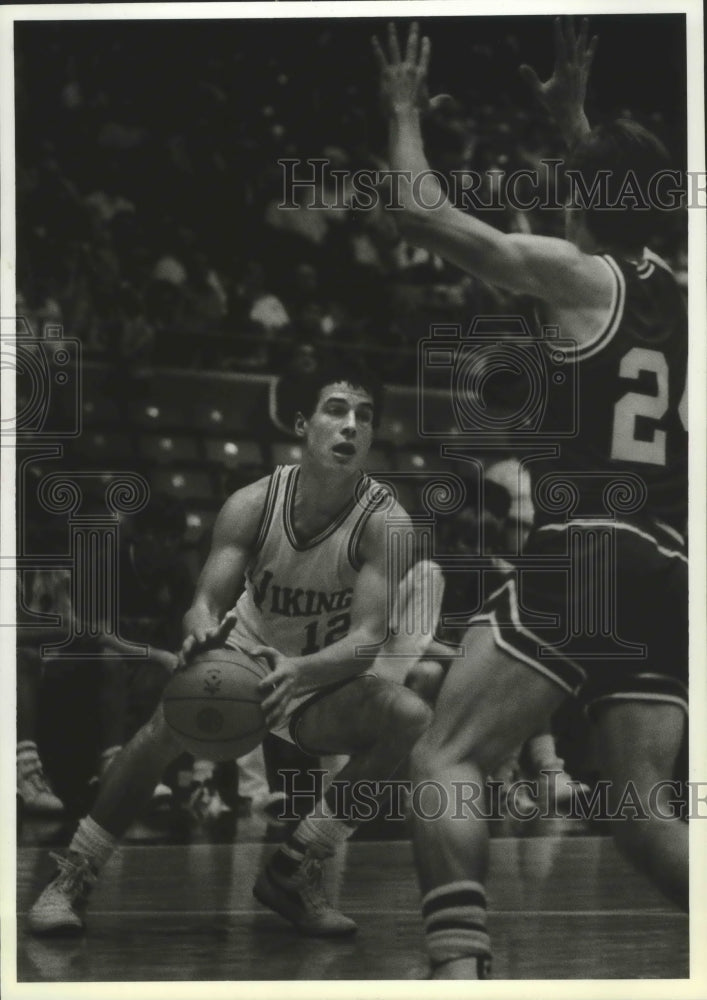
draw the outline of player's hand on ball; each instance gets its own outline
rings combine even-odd
[[[284,720],[289,703],[299,692],[299,671],[296,663],[272,647],[260,646],[250,650],[251,656],[262,657],[267,660],[271,668],[271,673],[258,685],[263,699],[261,705],[269,728],[275,728]]]
[[[380,73],[380,98],[383,112],[390,115],[395,109],[413,108],[427,110],[429,99],[427,87],[427,74],[431,49],[429,39],[425,37],[420,40],[418,24],[414,22],[409,30],[404,57],[402,56],[395,26],[390,24],[388,30],[387,55],[377,36],[372,39],[374,53]]]
[[[579,36],[575,32],[572,17],[562,18],[557,17],[554,23],[555,51],[555,63],[552,76],[543,83],[533,68],[526,64],[520,67],[521,75],[539,101],[561,125],[566,118],[583,110],[591,65],[599,38],[595,35],[588,41],[588,18],[583,18]]]
[[[185,638],[178,654],[177,669],[184,669],[192,657],[202,651],[223,645],[226,639],[236,622],[235,612],[229,611],[220,622],[206,621],[194,624]]]

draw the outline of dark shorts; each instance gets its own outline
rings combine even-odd
[[[688,655],[688,570],[685,544],[675,530],[650,522],[601,522],[582,520],[542,526],[531,533],[518,564],[486,602],[483,611],[471,621],[491,623],[497,646],[548,678],[569,694],[579,697],[588,709],[612,701],[657,701],[677,704],[687,711]]]

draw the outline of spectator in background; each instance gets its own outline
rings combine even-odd
[[[235,352],[224,359],[224,367],[245,370],[264,370],[271,362],[273,343],[289,331],[291,323],[290,317],[282,301],[268,286],[262,261],[250,257],[244,264],[239,264],[229,285],[228,304],[228,313],[225,324],[229,336],[237,339]]]
[[[18,795],[27,813],[56,814],[63,811],[63,803],[55,794],[45,774],[38,747],[42,742],[39,707],[41,687],[48,671],[64,685],[79,684],[85,688],[87,679],[98,679],[95,688],[91,685],[96,704],[99,775],[122,742],[126,715],[126,676],[122,663],[104,658],[100,646],[91,639],[84,640],[71,651],[82,656],[59,657],[41,653],[42,645],[58,643],[78,631],[71,600],[71,569],[38,569],[24,572],[21,579],[20,609],[36,614],[58,616],[60,622],[48,627],[21,617],[17,632],[17,685],[18,699],[17,722],[17,787]],[[68,717],[69,727],[77,726],[79,719]],[[69,775],[64,783],[69,787],[76,782]],[[80,796],[80,791],[74,787],[73,791]]]
[[[19,802],[27,812],[42,815],[60,815],[64,810],[64,804],[55,794],[45,774],[38,747],[38,704],[44,664],[40,651],[40,644],[59,640],[65,633],[72,614],[71,608],[69,571],[61,569],[18,573],[18,597],[17,604],[20,614],[17,631],[17,793]],[[25,612],[45,615],[50,614],[60,616],[60,625],[53,628],[28,624],[24,619]]]
[[[185,284],[186,301],[185,332],[202,335],[222,332],[224,319],[228,311],[227,295],[219,275],[209,262],[205,253],[198,249],[193,255],[187,270],[187,280]]]

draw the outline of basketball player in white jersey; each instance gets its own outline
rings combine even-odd
[[[185,668],[196,651],[226,642],[269,660],[272,671],[262,684],[264,712],[270,729],[313,754],[337,754],[350,756],[336,782],[380,781],[391,776],[429,723],[430,710],[413,692],[368,670],[386,638],[391,601],[389,552],[391,531],[411,531],[409,519],[387,491],[362,473],[371,443],[376,411],[376,387],[349,362],[335,368],[299,380],[296,432],[304,447],[301,466],[278,468],[272,475],[236,492],[223,506],[215,525],[211,551],[198,582],[193,603],[184,620],[185,637],[180,656]],[[91,814],[81,821],[65,856],[56,856],[59,869],[30,911],[29,926],[34,933],[80,932],[83,928],[81,912],[88,890],[132,820],[148,800],[166,765],[182,751],[166,725],[161,708],[116,758],[106,776]],[[354,823],[333,814],[337,791],[332,785],[313,813],[301,822],[258,877],[254,895],[306,934],[326,936],[352,934],[357,925],[330,905],[321,890],[321,863],[353,833]]]
[[[667,265],[645,248],[665,214],[619,196],[629,178],[645,199],[651,180],[669,165],[660,141],[634,121],[620,120],[591,130],[582,107],[595,42],[556,21],[556,70],[545,84],[527,67],[523,74],[546,105],[551,106],[570,148],[570,160],[588,193],[603,175],[611,210],[583,202],[575,195],[566,208],[566,239],[503,233],[449,203],[425,157],[420,119],[426,103],[430,43],[412,26],[403,56],[394,26],[390,27],[387,52],[375,41],[383,104],[388,117],[391,168],[399,172],[401,210],[394,213],[404,237],[494,285],[535,298],[541,320],[559,328],[567,349],[555,359],[564,377],[545,386],[545,430],[556,434],[557,451],[553,458],[529,461],[536,521],[523,550],[538,567],[513,574],[488,600],[464,638],[465,656],[455,661],[443,682],[432,723],[411,755],[413,780],[444,786],[454,803],[454,782],[482,784],[515,745],[547,727],[550,716],[570,696],[580,698],[594,726],[602,776],[610,780],[609,807],[615,811],[629,786],[640,803],[639,815],[630,811],[612,826],[617,842],[630,860],[683,909],[688,901],[688,825],[655,792],[669,784],[687,727],[687,561],[685,539],[687,488],[687,435],[683,417],[688,322],[683,295]],[[427,946],[433,978],[486,979],[490,965],[490,942],[486,924],[487,824],[472,815],[460,823],[450,810],[433,822],[414,821],[414,838]],[[562,513],[550,499],[554,488],[573,499]],[[595,630],[597,607],[610,608],[612,617]],[[562,436],[570,412],[576,413],[575,435]],[[610,504],[617,487],[630,502]],[[598,558],[610,550],[613,564]],[[571,576],[563,569],[571,554]]]

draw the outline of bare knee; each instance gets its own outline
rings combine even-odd
[[[440,689],[445,673],[443,666],[437,660],[420,659],[409,672],[405,680],[405,685],[422,699],[429,704],[434,704]]]
[[[413,749],[410,759],[410,769],[412,781],[419,782],[438,780],[452,769],[462,764],[471,764],[469,756],[458,753],[454,743],[441,740],[428,730],[422,736]]]
[[[473,776],[482,781],[494,772],[494,764],[498,755],[493,746],[475,738],[476,727],[471,723],[461,732],[446,726],[439,716],[435,716],[433,724],[429,727],[416,744],[412,752],[410,761],[412,778],[416,781],[440,781],[461,769],[466,776]]]
[[[395,685],[386,692],[385,699],[386,703],[385,710],[386,721],[382,732],[387,740],[392,739],[410,749],[424,733],[430,724],[432,716],[432,709],[413,692],[403,687]]]

